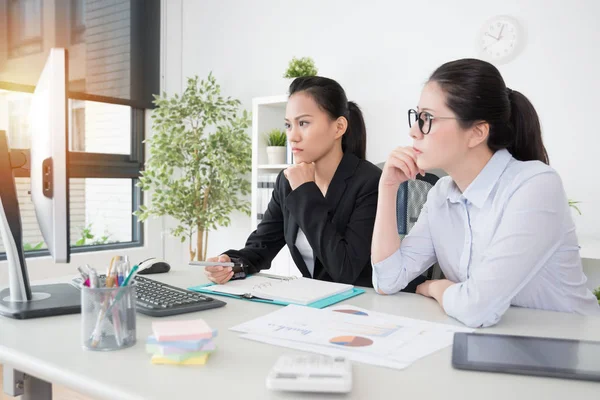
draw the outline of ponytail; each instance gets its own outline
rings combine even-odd
[[[517,91],[508,89],[511,110],[510,119],[510,127],[513,131],[514,140],[507,148],[514,158],[522,161],[537,160],[541,161],[546,164],[549,164],[549,158],[542,140],[542,135],[540,123],[537,112],[529,100],[521,93]]]
[[[362,112],[359,107],[355,102],[349,101],[348,104],[348,126],[346,131],[342,138],[342,149],[344,153],[351,153],[361,159],[366,159],[366,128]]]

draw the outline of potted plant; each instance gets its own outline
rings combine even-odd
[[[580,201],[577,201],[569,199],[568,202],[569,206],[576,210],[579,215],[583,215],[582,214],[578,206],[576,205],[580,203]]]
[[[251,170],[251,141],[247,131],[250,124],[249,113],[239,110],[240,100],[222,97],[220,87],[211,73],[206,80],[201,80],[196,76],[187,80],[187,86],[183,94],[155,96],[155,109],[152,116],[154,136],[145,141],[149,144],[150,154],[138,185],[145,191],[152,190],[150,204],[141,206],[135,213],[143,222],[151,216],[169,215],[179,222],[172,234],[184,241],[189,238],[189,251],[191,261],[197,255],[198,260],[204,260],[206,256],[208,233],[218,226],[229,226],[231,211],[238,210],[250,215],[250,204],[245,198],[250,192],[251,186],[248,175]],[[191,243],[196,233],[196,249]]]
[[[295,78],[305,76],[316,76],[318,71],[316,67],[313,59],[309,57],[297,58],[293,57],[289,64],[287,69],[284,75],[285,78]]]
[[[599,287],[593,291],[594,294],[598,300],[598,301],[600,305],[600,287]]]
[[[269,164],[286,164],[287,141],[286,133],[282,130],[278,129],[274,129],[267,133],[267,156]]]

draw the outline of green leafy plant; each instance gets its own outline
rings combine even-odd
[[[577,205],[578,204],[582,202],[578,201],[577,201],[569,199],[568,202],[569,206],[575,209],[579,215],[582,215],[581,211]]]
[[[318,71],[312,58],[308,57],[297,58],[293,57],[289,64],[287,69],[284,75],[285,78],[293,78],[305,76],[316,76]]]
[[[218,226],[229,226],[231,213],[236,209],[250,215],[250,203],[242,197],[250,193],[251,187],[248,175],[251,170],[251,142],[247,130],[250,125],[250,115],[244,110],[240,113],[240,100],[224,98],[211,72],[206,80],[200,80],[197,76],[187,79],[187,86],[182,94],[154,96],[156,108],[153,113],[153,136],[149,139],[150,155],[138,185],[145,191],[152,190],[150,204],[141,206],[135,213],[142,222],[153,216],[169,215],[178,221],[178,225],[170,233],[180,238],[182,243],[188,238],[190,259],[204,260],[206,256],[208,233]],[[196,234],[196,250],[192,246],[192,238]]]
[[[29,243],[27,243],[23,244],[23,250],[26,251],[34,251],[42,249],[44,245],[44,241],[41,241],[34,245]]]
[[[598,301],[600,305],[600,287],[599,287],[593,291],[594,294],[598,300]]]
[[[285,147],[287,144],[287,138],[286,134],[283,130],[277,129],[273,129],[266,134],[267,138],[267,146]]]
[[[98,238],[92,233],[93,224],[91,223],[82,228],[80,237],[73,246],[97,245],[105,244],[109,243],[110,234],[106,234]]]

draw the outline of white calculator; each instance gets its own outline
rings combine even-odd
[[[343,357],[332,357],[321,355],[312,354],[308,355],[284,355],[279,358],[276,363],[267,376],[266,383],[268,389],[275,390],[307,392],[336,393],[347,393],[351,391],[352,387],[352,366],[349,360]]]

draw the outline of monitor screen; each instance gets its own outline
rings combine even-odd
[[[69,182],[67,168],[68,149],[67,92],[67,58],[66,49],[52,49],[39,79],[32,99],[29,120],[31,132],[31,196],[40,230],[55,262],[65,263],[70,261],[69,242],[69,211],[68,204]]]

